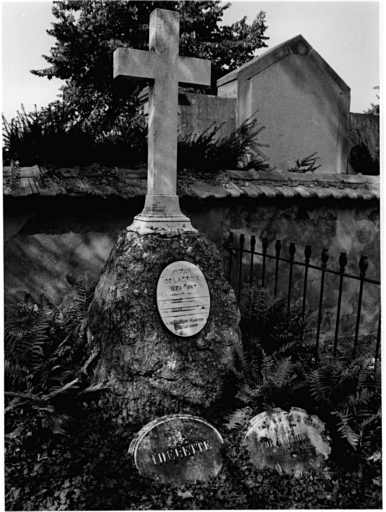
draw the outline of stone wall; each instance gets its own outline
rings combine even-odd
[[[36,297],[43,292],[52,298],[65,289],[65,277],[67,273],[78,274],[88,273],[97,280],[120,231],[131,224],[134,216],[142,210],[143,197],[126,199],[114,197],[104,199],[92,196],[76,197],[20,197],[5,197],[4,244],[5,273],[4,278],[6,306],[22,299],[26,291]],[[338,259],[341,252],[346,252],[348,257],[347,272],[357,274],[359,257],[366,254],[369,259],[368,278],[380,279],[380,227],[379,204],[378,200],[322,199],[261,198],[257,201],[247,196],[220,199],[183,196],[181,202],[182,210],[191,220],[193,225],[217,245],[226,260],[226,253],[222,247],[231,230],[236,234],[255,235],[257,239],[256,250],[261,250],[261,236],[269,239],[268,252],[274,253],[275,239],[282,239],[283,254],[287,251],[290,241],[296,244],[296,256],[301,262],[306,244],[312,245],[312,261],[319,265],[322,248],[330,248],[329,268],[339,269]],[[376,332],[378,317],[379,289],[374,285],[365,285],[362,326],[365,332]],[[344,307],[342,313],[342,334],[352,335],[355,319],[358,282],[347,282],[344,289]],[[326,282],[325,309],[323,331],[332,334],[337,296],[337,279],[329,275]],[[310,273],[310,280],[314,285],[308,297],[317,301],[320,273]],[[294,268],[295,297],[302,286],[302,270]],[[286,290],[287,269],[280,273],[281,287]],[[261,271],[261,260],[255,258],[257,276]],[[245,269],[248,269],[249,259],[244,257]]]
[[[236,99],[224,98],[212,95],[207,95],[190,92],[185,92],[180,89],[178,99],[178,118],[179,134],[183,136],[190,135],[198,136],[213,125],[219,128],[218,135],[223,136],[229,135],[236,127]],[[148,112],[148,86],[138,95],[143,108],[143,113],[147,118]]]

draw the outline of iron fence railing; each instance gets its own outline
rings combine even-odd
[[[287,310],[288,314],[290,310],[293,290],[293,275],[294,267],[304,267],[302,293],[302,317],[305,318],[308,287],[309,270],[314,269],[321,273],[317,311],[316,334],[316,352],[318,356],[322,321],[324,292],[326,274],[339,275],[338,296],[336,311],[333,347],[333,355],[335,356],[337,352],[343,295],[344,281],[348,279],[359,281],[359,285],[352,356],[356,358],[360,329],[363,293],[365,282],[380,287],[380,281],[366,277],[366,273],[368,266],[368,260],[367,256],[361,256],[359,262],[359,275],[345,272],[348,260],[346,253],[341,252],[339,259],[339,271],[327,267],[329,259],[329,249],[323,249],[321,255],[321,266],[311,263],[312,248],[308,244],[304,251],[304,261],[295,260],[296,247],[294,243],[290,243],[288,250],[288,257],[283,257],[281,240],[276,240],[274,247],[275,255],[268,253],[268,239],[264,237],[261,241],[262,251],[256,251],[256,237],[251,235],[248,248],[246,244],[245,235],[241,234],[237,241],[232,231],[224,247],[229,254],[228,263],[228,279],[234,286],[237,297],[240,303],[242,289],[245,284],[251,285],[256,282],[256,257],[260,257],[261,269],[260,279],[261,288],[265,290],[267,283],[267,260],[274,260],[273,272],[274,276],[273,291],[274,298],[278,298],[279,272],[281,265],[288,264]],[[376,335],[375,362],[380,358],[381,318],[381,309],[379,304],[378,326]],[[243,257],[248,254],[250,259],[248,263],[243,263]],[[249,269],[244,268],[249,265]]]

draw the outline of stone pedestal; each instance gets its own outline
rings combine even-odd
[[[153,419],[160,415],[186,412],[210,416],[221,401],[231,376],[229,364],[233,361],[235,346],[239,341],[239,314],[234,292],[224,277],[221,258],[215,245],[198,233],[183,233],[178,236],[145,235],[125,230],[119,236],[106,264],[89,311],[89,326],[93,347],[100,349],[94,380],[105,382],[117,399],[123,416],[137,417],[144,421]],[[204,328],[195,335],[187,337],[178,336],[165,327],[158,312],[156,294],[158,280],[165,267],[176,261],[187,261],[197,266],[205,277],[210,293],[210,313]]]
[[[174,236],[179,233],[186,232],[198,232],[193,227],[188,217],[182,214],[179,204],[179,199],[178,195],[153,195],[147,194],[143,211],[134,218],[134,222],[126,229],[129,231],[136,231],[142,235],[147,234],[156,234],[164,236]]]

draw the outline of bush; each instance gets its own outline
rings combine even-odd
[[[83,166],[90,165],[97,161],[100,165],[138,167],[146,163],[147,155],[147,128],[139,116],[135,116],[128,121],[119,117],[115,120],[114,125],[105,131],[97,131],[85,121],[78,118],[77,113],[60,102],[56,102],[47,107],[27,114],[24,109],[9,124],[3,115],[3,135],[4,139],[3,156],[4,163],[9,166],[12,161],[18,161],[21,166],[42,165],[53,165],[65,167]]]
[[[199,136],[191,135],[178,137],[178,154],[177,163],[178,169],[191,169],[213,173],[217,172],[224,169],[247,169],[252,168],[265,171],[270,169],[267,158],[260,148],[264,145],[257,142],[257,137],[265,127],[259,126],[256,119],[247,119],[243,124],[228,136],[219,137],[217,133],[221,130],[221,126],[217,128],[214,125],[206,130]]]
[[[3,117],[3,132],[4,136],[3,159],[7,166],[18,161],[20,166],[29,166],[33,165],[70,167],[96,165],[109,167],[125,167],[134,168],[147,166],[147,125],[140,114],[128,116],[121,115],[116,118],[112,125],[98,131],[85,120],[79,119],[76,111],[57,101],[46,108],[26,114],[24,107],[10,123]],[[261,170],[269,170],[267,159],[259,148],[263,145],[257,142],[257,137],[263,129],[255,120],[248,120],[228,136],[219,138],[218,133],[221,128],[211,127],[198,137],[192,136],[178,137],[178,170],[188,169],[216,173],[221,169],[254,168]]]
[[[350,151],[349,161],[353,168],[355,173],[361,173],[365,175],[380,175],[380,166],[379,155],[373,155],[370,150],[367,139],[363,138],[359,130],[355,130],[357,131],[357,141],[351,141],[355,144]]]

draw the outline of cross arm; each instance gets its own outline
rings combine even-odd
[[[179,56],[178,77],[178,82],[184,84],[205,85],[210,86],[211,66],[211,62],[208,60],[190,57],[183,57]]]
[[[143,81],[155,78],[157,67],[157,55],[153,52],[138,50],[127,48],[119,48],[114,51],[114,74],[113,72],[114,79],[136,80]]]

